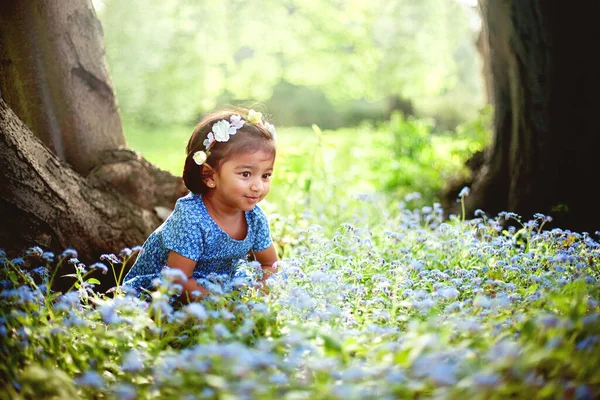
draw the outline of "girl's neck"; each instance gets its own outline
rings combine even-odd
[[[217,218],[220,220],[229,220],[240,217],[240,215],[243,215],[243,211],[235,207],[230,207],[226,205],[222,202],[215,198],[214,194],[209,192],[203,195],[202,199],[209,213],[213,218]]]
[[[202,199],[209,215],[218,226],[233,239],[242,240],[246,238],[247,234],[247,225],[244,211],[237,208],[227,207],[221,202],[210,195],[204,195]]]

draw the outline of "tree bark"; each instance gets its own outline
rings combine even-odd
[[[85,176],[102,161],[100,157],[104,151],[126,147],[121,122],[105,56],[102,28],[90,0],[3,0],[0,4],[0,93],[10,107],[44,144],[63,160],[70,164],[80,175]]]
[[[57,253],[71,247],[78,251],[80,260],[86,263],[95,262],[102,253],[117,253],[123,248],[142,244],[147,237],[169,214],[177,198],[188,192],[181,179],[155,167],[134,152],[126,149],[118,110],[105,58],[101,27],[90,0],[68,0],[57,2],[46,0],[7,0],[0,2],[0,151],[0,213],[3,219],[0,229],[0,246],[11,257],[22,256],[27,248],[37,245]]]
[[[485,104],[492,104],[493,100],[493,92],[492,88],[493,86],[490,62],[489,36],[487,30],[488,29],[487,24],[483,23],[481,29],[476,41],[476,47],[479,53],[482,63],[481,70],[485,91]],[[480,15],[485,15],[487,4],[487,0],[480,0],[478,3],[478,8]]]
[[[0,245],[12,257],[21,256],[28,247],[35,245],[60,253],[67,248],[77,249],[81,262],[94,262],[102,253],[116,253],[124,248],[142,244],[147,237],[162,221],[154,208],[157,204],[167,210],[172,206],[176,198],[185,193],[181,180],[155,168],[131,151],[124,152],[121,158],[129,158],[131,162],[119,162],[114,175],[133,174],[139,176],[138,184],[144,188],[139,195],[147,197],[148,208],[140,207],[131,191],[124,191],[127,195],[122,194],[113,188],[110,182],[94,180],[93,184],[75,172],[45,147],[14,114],[4,101],[0,99],[0,214],[3,220],[0,232]]]
[[[466,198],[466,207],[470,217],[475,209],[481,209],[492,215],[502,211],[513,211],[528,220],[535,213],[542,213],[554,217],[553,226],[571,230],[593,232],[600,229],[600,214],[595,211],[596,201],[591,193],[598,176],[596,153],[600,144],[600,134],[595,114],[600,107],[600,62],[592,52],[596,45],[597,30],[595,19],[600,9],[598,2],[586,2],[570,8],[559,2],[544,2],[499,0],[482,2],[483,18],[487,26],[494,99],[493,141],[481,168],[474,172],[470,196]],[[449,212],[458,213],[458,207],[447,204]]]

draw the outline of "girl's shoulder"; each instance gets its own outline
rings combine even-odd
[[[250,214],[258,216],[266,216],[264,212],[260,206],[259,205],[255,205],[249,212],[250,212]]]
[[[253,223],[257,223],[259,224],[267,222],[267,217],[263,210],[261,209],[259,205],[255,205],[248,213],[249,214],[249,218]]]
[[[201,195],[197,195],[191,192],[188,193],[188,194],[184,196],[177,199],[175,207],[183,208],[192,207],[199,207],[202,202],[202,197]]]
[[[177,200],[172,215],[180,218],[183,217],[199,222],[209,217],[206,211],[201,195],[196,195],[190,192],[190,193],[182,197]]]

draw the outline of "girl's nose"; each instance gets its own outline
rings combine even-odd
[[[262,182],[259,180],[254,180],[251,185],[251,190],[256,191],[260,191],[262,187]]]

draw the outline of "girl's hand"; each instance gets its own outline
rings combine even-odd
[[[266,282],[267,279],[274,274],[277,273],[277,267],[275,263],[273,265],[269,266],[267,266],[263,265],[262,268],[263,272],[263,276],[261,280],[259,281],[261,282],[260,289],[261,292],[266,295],[270,294],[270,290]]]
[[[200,301],[204,298],[211,295],[209,291],[203,287],[197,284],[195,279],[191,278],[196,264],[194,260],[189,259],[175,252],[170,251],[167,261],[167,266],[181,270],[186,277],[190,277],[185,282],[179,281],[183,288],[183,291],[180,297],[181,301],[188,303],[194,301]],[[200,292],[200,296],[193,296],[197,291]]]
[[[259,288],[260,292],[266,295],[268,295],[270,294],[270,290],[268,286],[264,280],[262,280]]]
[[[262,268],[263,272],[263,276],[262,277],[261,282],[265,282],[269,277],[273,275],[277,272],[277,268],[275,267],[269,267],[263,266]]]

